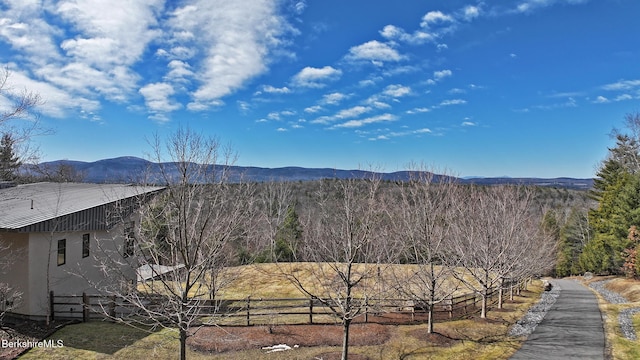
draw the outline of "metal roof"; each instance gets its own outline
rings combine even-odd
[[[150,186],[142,186],[123,184],[59,183],[44,182],[14,186],[9,188],[0,189],[0,229],[9,229],[13,230],[107,204],[136,196],[161,190],[164,187]]]
[[[141,266],[136,270],[137,276],[137,281],[141,282],[149,280],[153,280],[154,278],[159,277],[168,273],[175,272],[185,267],[184,263],[175,266],[171,266],[150,264],[146,264]]]

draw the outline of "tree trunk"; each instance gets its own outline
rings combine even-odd
[[[501,278],[499,282],[498,297],[498,309],[502,309],[503,307],[503,279]]]
[[[428,324],[427,333],[429,334],[433,333],[433,321],[434,305],[432,301],[431,301],[428,306]]]
[[[343,344],[341,360],[348,360],[349,337],[349,333],[351,320],[345,320],[343,324]]]
[[[182,360],[186,360],[186,348],[187,334],[186,330],[181,328],[179,332],[180,338],[180,359]]]
[[[488,291],[489,290],[485,289],[482,294],[481,313],[481,318],[486,318],[487,308],[487,303]]]

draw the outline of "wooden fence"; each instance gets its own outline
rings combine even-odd
[[[281,324],[332,324],[338,321],[331,309],[330,304],[317,299],[303,298],[287,298],[271,299],[248,297],[244,299],[196,300],[190,304],[202,318],[206,318],[215,322],[232,325]],[[50,292],[50,311],[54,319],[75,319],[85,322],[89,320],[122,317],[138,314],[142,315],[137,307],[114,297],[84,294],[80,295],[57,295]],[[355,298],[351,300],[364,311],[353,321],[358,322],[393,323],[409,323],[426,321],[428,313],[426,305],[417,300],[398,299]],[[434,317],[438,320],[453,320],[466,317],[480,311],[482,297],[476,294],[471,293],[447,298],[434,305]],[[491,289],[487,301],[494,305],[498,299],[498,289]],[[156,300],[149,300],[149,307],[161,306],[161,297]]]

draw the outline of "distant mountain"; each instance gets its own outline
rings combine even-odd
[[[146,181],[161,182],[160,171],[161,165],[136,157],[120,157],[90,162],[60,160],[38,164],[40,168],[53,170],[63,165],[73,168],[77,173],[81,174],[85,182],[100,183],[134,183]],[[326,168],[314,168],[292,167],[270,168],[233,166],[228,169],[232,181],[244,180],[261,182],[268,181],[306,181],[333,178],[341,179],[348,178],[364,178],[372,173],[361,170],[345,170]],[[588,189],[592,187],[594,179],[556,178],[547,179],[541,178],[522,178],[500,177],[495,178],[479,177],[459,178],[460,183],[468,184],[472,183],[486,185],[509,184],[523,184],[577,189]],[[411,171],[399,171],[395,172],[378,174],[383,180],[396,181],[407,181],[410,177]],[[35,171],[32,167],[23,170],[31,174]],[[443,175],[434,175],[436,182]],[[164,162],[164,167],[171,164]],[[177,172],[173,175],[177,177]]]

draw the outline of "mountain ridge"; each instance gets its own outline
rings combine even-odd
[[[125,156],[89,162],[70,160],[58,160],[40,163],[36,166],[42,169],[55,169],[62,165],[69,166],[83,177],[84,182],[102,183],[111,182],[121,183],[126,182],[147,182],[151,179],[160,180],[160,164],[132,156]],[[331,178],[362,178],[373,173],[365,170],[349,170],[326,168],[310,168],[294,166],[271,168],[252,166],[230,166],[229,169],[232,181],[244,180],[261,182],[268,181],[307,181]],[[464,177],[458,178],[459,183],[468,184],[497,185],[502,184],[521,184],[579,189],[590,189],[593,184],[593,179],[589,178],[585,179],[566,177],[547,178],[525,177]],[[392,181],[406,181],[414,171],[403,170],[394,172],[377,172],[381,179]],[[444,175],[434,174],[435,180],[439,180]],[[33,173],[34,168],[25,170]],[[166,165],[171,163],[162,163]]]

